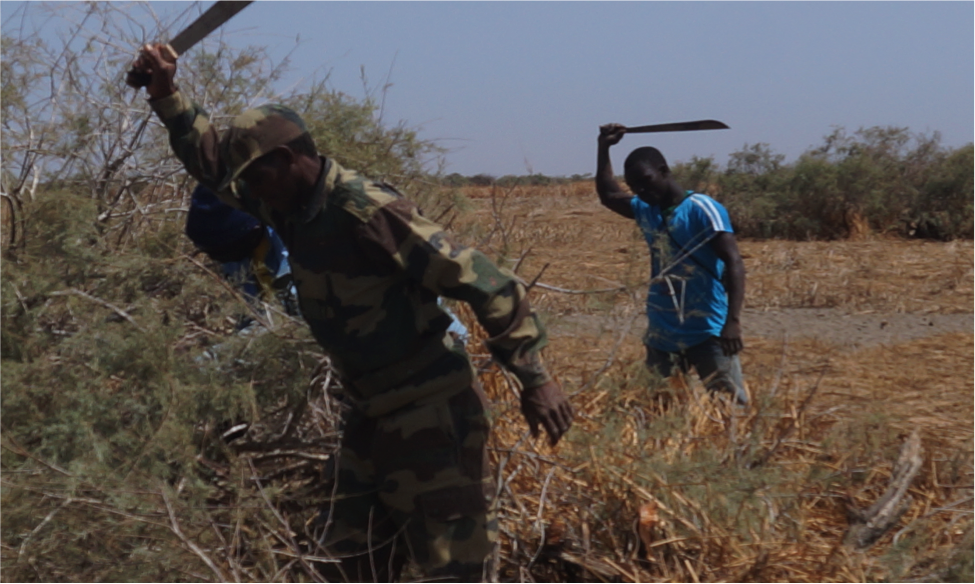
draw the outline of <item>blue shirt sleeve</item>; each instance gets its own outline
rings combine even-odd
[[[691,229],[693,233],[707,233],[710,237],[719,232],[725,232],[734,233],[727,210],[719,203],[706,195],[694,194],[690,196],[691,206],[689,216],[691,223]]]
[[[653,207],[640,199],[636,196],[633,196],[630,201],[631,207],[636,221],[638,225],[645,234],[652,234],[658,227],[653,211]]]

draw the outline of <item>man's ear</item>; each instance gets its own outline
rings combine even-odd
[[[280,145],[271,150],[270,154],[276,157],[276,163],[285,165],[289,167],[293,165],[297,157],[297,155],[291,148],[286,145]]]

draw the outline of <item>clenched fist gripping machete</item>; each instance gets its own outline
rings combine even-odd
[[[216,2],[190,25],[174,37],[168,45],[174,59],[185,52],[250,4],[253,0],[243,1],[221,0]],[[126,83],[131,86],[136,88],[148,86],[150,80],[150,75],[133,71],[128,72]]]

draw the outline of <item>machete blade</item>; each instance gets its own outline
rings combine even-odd
[[[630,127],[626,128],[626,133],[643,133],[666,132],[729,129],[729,127],[722,122],[715,120],[700,120],[698,121],[682,122]]]
[[[216,2],[190,25],[171,40],[169,44],[177,56],[181,55],[250,4],[252,0],[244,1],[222,0]]]
[[[204,38],[250,4],[253,0],[240,1],[232,0],[218,0],[192,23],[186,28],[176,35],[168,45],[173,60],[195,45]],[[126,82],[130,87],[137,88],[148,86],[152,77],[146,73],[138,72],[133,69],[127,73]]]

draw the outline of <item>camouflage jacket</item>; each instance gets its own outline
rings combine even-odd
[[[314,195],[297,213],[287,217],[246,196],[246,185],[237,184],[238,199],[232,192],[218,192],[220,198],[253,214],[274,228],[281,236],[288,249],[301,312],[313,334],[341,374],[352,398],[367,415],[380,415],[407,404],[445,398],[469,386],[474,375],[468,358],[445,333],[452,320],[437,303],[438,295],[467,302],[489,335],[486,343],[494,358],[513,373],[525,387],[537,387],[550,379],[538,354],[547,341],[544,329],[528,303],[526,290],[511,273],[498,267],[479,251],[457,244],[440,226],[422,216],[419,208],[386,183],[371,181],[325,157]],[[215,190],[221,181],[225,167],[217,157],[219,138],[204,109],[179,93],[150,103],[168,130],[173,150],[193,177]]]

